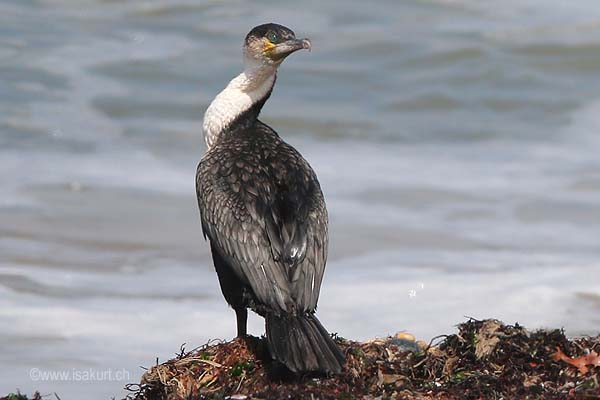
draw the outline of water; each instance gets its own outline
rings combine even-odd
[[[4,0],[0,5],[0,366],[0,394],[16,390],[56,392],[64,399],[121,397],[125,383],[138,381],[143,367],[171,357],[184,342],[190,349],[212,338],[230,338],[234,333],[234,317],[223,301],[200,228],[194,190],[194,170],[203,150],[200,119],[211,98],[241,69],[241,39],[252,26],[269,21],[281,22],[313,40],[313,52],[293,55],[284,65],[262,118],[304,154],[318,172],[332,218],[330,256],[318,314],[329,330],[357,340],[407,330],[426,340],[451,331],[465,317],[494,317],[535,328],[564,326],[569,335],[598,334],[600,323],[600,10],[592,0],[563,3],[532,0],[492,2],[465,0],[386,2],[373,6],[363,2],[302,3],[221,1],[118,1]],[[113,374],[76,379],[74,373],[107,371]],[[262,334],[262,320],[252,318],[249,331]],[[35,375],[55,371],[71,374],[60,379]]]

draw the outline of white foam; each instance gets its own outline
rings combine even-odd
[[[368,279],[326,277],[320,299],[320,314],[331,330],[352,330],[353,334],[362,339],[394,333],[394,330],[406,329],[426,340],[437,334],[453,332],[455,324],[466,316],[478,318],[498,318],[508,323],[520,322],[530,328],[566,326],[568,334],[580,333],[581,325],[571,327],[564,321],[571,321],[570,310],[575,294],[566,288],[578,286],[580,291],[597,292],[600,288],[600,264],[570,264],[566,267],[550,268],[546,265],[536,266],[536,260],[530,257],[528,264],[512,270],[500,269],[479,274],[472,270],[456,271],[451,274],[433,272],[429,269],[417,268],[406,265],[391,265],[387,268],[373,270],[372,265],[377,263],[377,259],[340,261],[343,265],[332,264],[330,271],[338,267],[346,270],[349,263],[358,269],[371,271]],[[591,334],[593,330],[588,323],[585,329]],[[581,283],[581,276],[589,277],[585,283]],[[378,317],[374,320],[370,316],[375,311]],[[370,323],[366,326],[362,321],[369,319]]]

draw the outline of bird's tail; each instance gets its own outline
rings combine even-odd
[[[340,373],[345,361],[345,356],[319,321],[313,314],[308,314],[296,316],[290,315],[277,315],[269,312],[266,317],[266,331],[268,344],[273,358],[282,363],[293,372],[303,372],[316,371],[328,373]]]

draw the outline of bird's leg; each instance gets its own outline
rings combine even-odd
[[[237,323],[237,337],[239,338],[243,338],[247,336],[247,318],[248,314],[246,306],[241,308],[235,308]]]

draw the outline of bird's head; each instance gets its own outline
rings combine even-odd
[[[246,61],[255,64],[269,65],[275,67],[279,66],[286,57],[297,50],[306,49],[311,50],[311,43],[309,39],[297,39],[293,31],[286,27],[278,24],[269,23],[254,27],[247,35],[244,44],[244,52]]]

